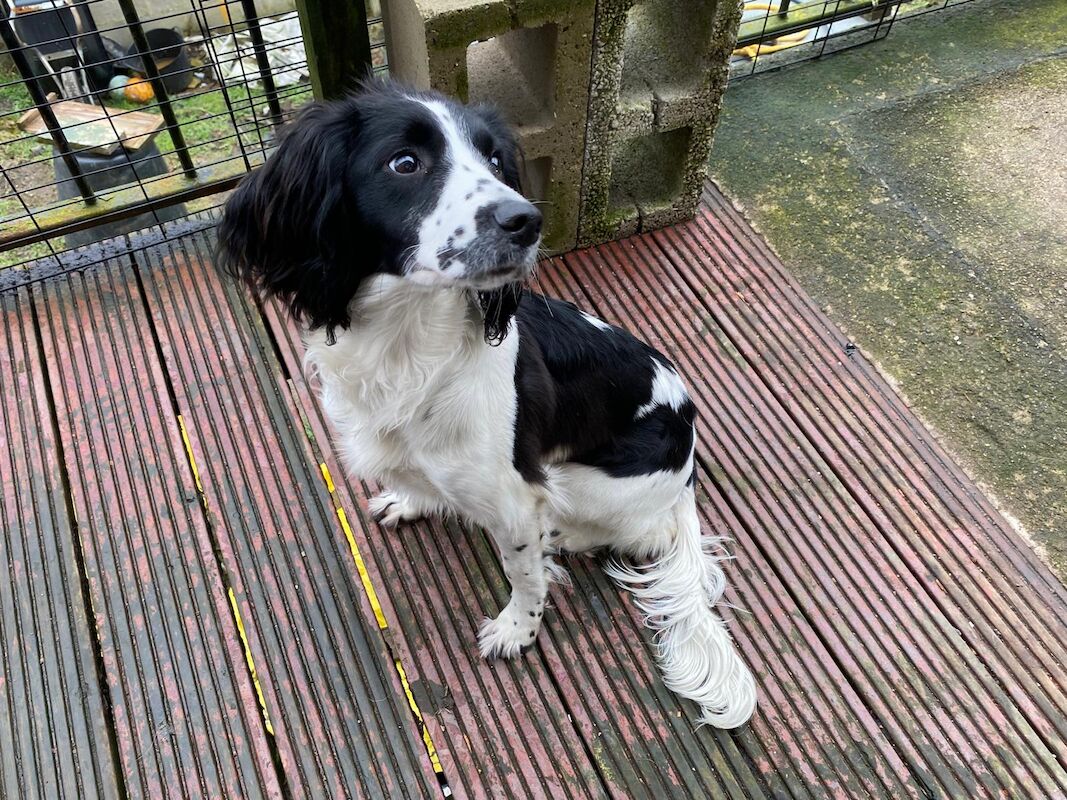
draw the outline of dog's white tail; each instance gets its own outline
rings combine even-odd
[[[633,566],[612,560],[606,567],[607,574],[633,593],[649,627],[654,629],[657,660],[667,688],[694,701],[701,707],[700,723],[727,729],[737,727],[750,719],[756,704],[756,688],[751,672],[739,656],[723,621],[712,608],[725,590],[726,581],[718,553],[719,540],[702,536],[692,489],[687,489],[670,512],[667,544],[648,564]]]

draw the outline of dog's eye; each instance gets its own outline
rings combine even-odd
[[[501,165],[501,158],[498,152],[494,152],[490,157],[489,162],[494,172],[500,173],[502,168]]]
[[[416,172],[421,168],[421,164],[417,158],[412,153],[402,153],[393,157],[390,161],[388,165],[393,172],[404,175],[412,174]]]

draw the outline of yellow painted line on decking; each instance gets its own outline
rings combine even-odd
[[[385,617],[372,582],[360,552],[343,507],[335,506],[336,513],[349,545],[350,551],[379,628],[385,631],[388,627],[388,623]],[[320,464],[320,468],[326,471],[326,464]]]
[[[265,699],[259,679],[238,605],[235,593],[232,587],[228,587],[228,596],[243,647],[246,660],[262,712],[265,728],[269,734],[274,735],[274,731],[269,716]]]
[[[319,467],[332,500],[343,531],[346,537],[356,568],[380,630],[388,631],[389,625],[380,604],[378,597],[345,512],[337,500],[334,482],[327,465],[321,461]],[[394,664],[409,705],[418,722],[425,747],[435,773],[442,777],[444,772],[427,726],[415,699],[402,664],[399,658],[394,657]],[[446,785],[445,790],[446,796],[452,794]]]
[[[333,482],[332,477],[325,463],[320,463],[319,467],[327,486],[328,491],[332,497],[335,493],[335,486]]]
[[[265,698],[250,647],[246,631],[235,593],[231,585],[226,587],[230,605],[243,649],[245,659],[259,703],[266,731],[271,735],[275,734],[269,715]],[[188,431],[182,415],[178,414],[177,419],[186,454],[202,504],[206,513],[209,508],[207,499],[196,460],[194,456]]]
[[[182,414],[178,414],[177,419],[179,426],[188,461],[194,478],[195,485],[197,489],[204,507],[207,508],[207,501],[197,464],[193,454],[191,443]]]

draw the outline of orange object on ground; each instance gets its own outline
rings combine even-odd
[[[134,102],[142,103],[146,103],[153,99],[154,93],[151,83],[147,79],[141,78],[134,78],[127,83],[124,90],[124,94],[127,99]]]

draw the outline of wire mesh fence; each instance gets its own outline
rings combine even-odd
[[[265,158],[279,126],[311,98],[310,72],[297,14],[286,0],[0,0],[0,211],[0,270],[39,259],[57,259],[73,248],[151,226],[159,227],[220,204],[224,192]],[[372,65],[377,72],[387,68],[379,0],[368,0],[367,27]]]
[[[895,23],[973,1],[962,0],[745,0],[738,42],[730,63],[730,80],[735,81],[761,73],[886,38]]]

